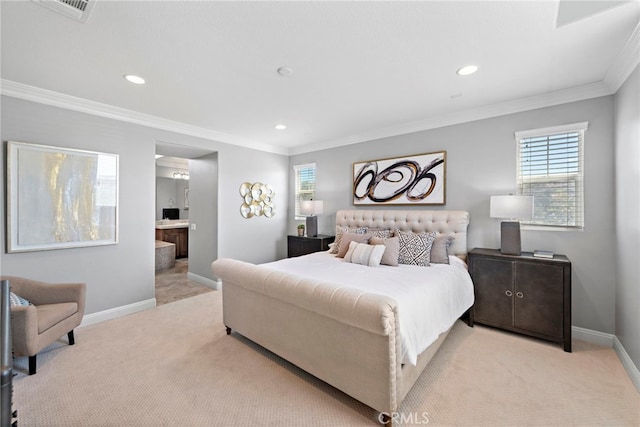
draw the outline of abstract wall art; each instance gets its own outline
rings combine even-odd
[[[272,187],[259,182],[253,183],[245,182],[241,184],[239,191],[243,201],[240,208],[241,215],[247,219],[256,216],[263,216],[270,218],[275,215],[275,206],[274,201],[275,193]]]
[[[353,205],[444,205],[446,201],[445,187],[446,151],[441,151],[407,156],[353,163]]]
[[[116,244],[118,240],[118,155],[10,141],[7,145],[7,248],[8,253]]]

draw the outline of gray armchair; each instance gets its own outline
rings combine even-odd
[[[73,329],[80,325],[83,317],[85,305],[86,283],[74,283],[54,284],[17,277],[9,276],[1,276],[2,280],[9,280],[10,287],[12,292],[28,300],[32,306],[11,306],[11,328],[14,356],[29,356],[29,375],[36,374],[36,359],[37,353],[67,333],[69,345],[74,345],[74,338]]]

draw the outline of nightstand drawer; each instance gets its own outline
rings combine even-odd
[[[299,236],[288,235],[288,257],[294,257],[308,254],[320,251],[325,251],[329,249],[329,244],[333,242],[336,236],[323,235],[319,235],[315,237]]]

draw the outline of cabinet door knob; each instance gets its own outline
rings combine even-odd
[[[511,297],[513,294],[511,290],[506,290],[505,293],[506,296]]]
[[[523,293],[519,291],[519,292],[516,293],[516,296],[519,298],[523,298],[524,296],[524,294]]]

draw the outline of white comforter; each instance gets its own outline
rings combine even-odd
[[[318,279],[338,285],[384,295],[394,299],[398,305],[402,352],[402,363],[416,364],[418,355],[436,340],[441,333],[449,329],[453,324],[474,302],[474,294],[472,282],[463,261],[456,257],[450,256],[450,265],[442,264],[433,264],[429,267],[402,265],[395,267],[387,266],[371,267],[349,263],[326,252],[319,252],[309,255],[263,264],[264,267],[297,275],[305,278]]]

